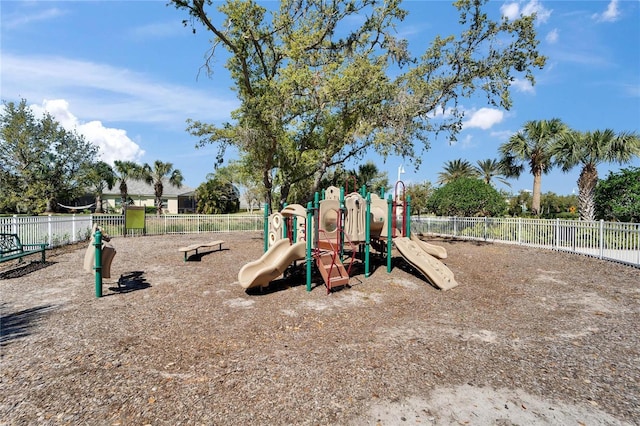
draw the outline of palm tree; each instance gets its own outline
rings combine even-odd
[[[357,171],[352,171],[351,174],[356,177],[356,179],[360,187],[364,185],[366,188],[367,192],[371,192],[380,193],[384,188],[385,192],[388,188],[388,177],[387,172],[380,172],[375,162],[371,161],[367,161],[366,163],[359,165]],[[353,188],[356,191],[360,188]]]
[[[628,163],[635,157],[640,156],[640,139],[636,133],[624,132],[617,134],[610,129],[584,132],[570,131],[559,140],[554,148],[555,161],[561,168],[563,172],[567,172],[577,165],[583,165],[577,183],[579,192],[578,201],[580,220],[595,220],[595,205],[594,198],[595,188],[598,182],[598,176],[597,165],[604,163],[614,163],[623,164]]]
[[[110,165],[102,161],[100,161],[91,167],[87,174],[87,178],[95,193],[95,205],[96,203],[95,213],[103,213],[102,204],[102,197],[104,190],[108,188],[110,191],[114,186],[117,179],[116,175]]]
[[[115,160],[114,164],[116,175],[116,179],[120,182],[119,186],[121,197],[121,204],[123,209],[126,208],[128,192],[128,188],[127,181],[131,179],[139,179],[142,175],[142,167],[134,162],[130,161],[125,161]]]
[[[475,168],[467,160],[458,159],[446,162],[444,167],[444,171],[439,173],[437,183],[440,184],[445,184],[455,180],[462,177],[477,177],[478,175]]]
[[[506,185],[510,187],[510,183],[505,179],[505,173],[503,169],[502,165],[498,160],[494,159],[486,159],[484,160],[478,160],[475,169],[478,175],[483,179],[485,183],[490,184],[493,178]]]
[[[529,121],[525,123],[522,129],[499,147],[500,152],[502,157],[500,161],[507,177],[519,177],[524,169],[524,164],[528,163],[530,172],[534,177],[532,197],[532,212],[536,215],[540,213],[541,187],[541,181],[542,175],[547,173],[553,168],[552,155],[552,149],[555,142],[567,131],[567,126],[559,119],[555,118],[550,120]]]
[[[146,163],[143,167],[143,174],[142,176],[146,183],[154,185],[155,202],[157,207],[156,214],[159,217],[162,213],[162,197],[164,190],[164,181],[167,176],[170,184],[179,188],[182,186],[183,178],[181,171],[173,168],[173,164],[169,162],[163,162],[157,159],[154,163],[153,168]]]

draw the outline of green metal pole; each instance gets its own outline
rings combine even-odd
[[[370,275],[370,222],[371,200],[371,194],[367,192],[366,203],[365,231],[365,276],[367,279]]]
[[[282,217],[282,237],[284,238],[288,238],[287,226],[287,222],[286,218]],[[283,209],[287,206],[287,202],[283,203]]]
[[[340,192],[339,211],[341,226],[339,238],[339,243],[340,245],[339,250],[341,260],[344,255],[344,232],[345,206],[344,202],[345,196],[345,191],[344,187],[340,187]]]
[[[317,191],[314,195],[314,226],[315,224],[314,230],[313,243],[314,247],[315,247],[319,238],[320,219],[319,216],[319,194]]]
[[[101,259],[102,247],[102,233],[98,228],[94,236],[95,256],[95,294],[97,298],[102,297],[102,263]]]
[[[410,238],[411,236],[411,218],[410,211],[411,203],[411,199],[410,195],[407,195],[406,198],[405,207],[406,229],[405,233],[406,237]]]
[[[312,203],[309,201],[307,205],[307,211],[306,232],[306,285],[307,291],[311,291],[312,265],[312,253],[311,249],[312,245],[312,237],[313,239],[312,230],[313,210]]]
[[[392,196],[393,195],[389,194],[388,199],[388,214],[387,221],[388,225],[387,232],[388,230],[387,241],[387,272],[390,273],[392,269],[392,261],[391,257],[392,251],[392,239],[393,231],[392,233],[393,223],[393,203]]]
[[[292,216],[292,242],[295,243],[297,242],[297,216],[293,215],[295,216]]]
[[[269,237],[268,232],[269,234],[269,216],[268,205],[266,202],[264,205],[264,221],[263,230],[264,248],[264,252],[268,252],[269,242],[268,244]]]

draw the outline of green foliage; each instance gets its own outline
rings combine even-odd
[[[357,171],[352,171],[350,175],[354,176],[357,183],[357,187],[358,191],[364,185],[366,192],[380,194],[382,191],[387,192],[389,189],[389,181],[387,172],[381,172],[373,161],[368,161],[365,163],[359,165]]]
[[[507,204],[503,196],[490,185],[479,179],[463,177],[452,181],[441,187],[437,188],[427,202],[426,208],[435,214],[441,216],[460,216],[464,217],[485,216],[499,216],[504,214],[507,209]]]
[[[172,5],[189,16],[183,22],[195,31],[203,26],[211,32],[212,48],[206,64],[218,57],[216,49],[227,49],[227,67],[242,105],[232,115],[233,121],[220,126],[189,120],[188,131],[200,139],[200,145],[212,143],[219,146],[218,163],[222,163],[226,148],[235,146],[245,164],[251,164],[258,172],[270,207],[274,190],[279,190],[281,203],[287,201],[294,185],[303,184],[295,191],[300,198],[311,181],[311,193],[318,190],[323,177],[334,167],[353,159],[359,159],[372,149],[384,157],[395,154],[410,158],[418,165],[421,153],[430,147],[430,137],[443,131],[453,140],[462,126],[463,112],[458,102],[482,91],[490,104],[509,109],[511,105],[510,86],[517,75],[534,83],[533,70],[544,66],[545,58],[538,53],[533,16],[523,16],[516,20],[490,19],[484,9],[486,1],[458,1],[453,4],[459,11],[460,36],[438,37],[417,57],[410,56],[407,40],[398,38],[395,26],[408,14],[394,1],[363,0],[355,2],[328,2],[317,0],[282,0],[279,9],[269,10],[255,1],[214,2],[197,0],[171,0]],[[432,119],[435,113],[444,110],[451,112],[444,118]]]
[[[640,168],[636,167],[625,168],[616,173],[610,172],[606,179],[600,181],[595,190],[595,194],[596,218],[608,221],[616,221],[640,223]]]
[[[595,189],[598,182],[598,175],[597,166],[602,163],[610,163],[627,164],[640,155],[640,139],[636,133],[628,132],[615,133],[612,129],[581,132],[575,131],[567,132],[556,144],[554,148],[555,162],[561,166],[563,171],[567,172],[577,165],[581,166],[580,176],[577,182],[579,191],[579,203],[578,207],[581,220],[595,220],[596,216],[595,195]]]
[[[164,192],[164,183],[166,178],[170,184],[178,188],[182,187],[183,177],[181,171],[174,168],[172,163],[156,160],[152,167],[146,163],[140,170],[140,176],[147,184],[151,184],[154,188],[155,204],[156,207],[155,212],[158,217],[162,214],[162,196]]]
[[[99,161],[91,166],[87,172],[87,178],[88,186],[93,192],[95,196],[95,213],[103,213],[102,202],[102,196],[107,187],[109,190],[113,188],[116,182],[116,175],[110,165],[102,161]]]
[[[438,173],[438,184],[446,184],[460,178],[473,178],[478,177],[478,172],[471,164],[469,161],[461,159],[458,159],[446,162],[442,172]]]
[[[577,208],[578,202],[578,197],[574,195],[566,196],[561,196],[552,192],[542,193],[540,217],[552,219],[553,218],[576,219],[578,218]]]
[[[58,202],[73,199],[81,195],[88,183],[87,174],[97,154],[97,148],[75,132],[66,131],[48,113],[37,119],[23,98],[18,105],[13,102],[4,102],[0,112],[0,209],[4,212],[29,213],[56,212]]]
[[[548,173],[553,167],[553,151],[555,142],[563,136],[568,130],[567,126],[558,118],[549,120],[527,121],[522,129],[499,147],[501,155],[500,163],[503,171],[507,177],[519,177],[526,165],[533,176],[533,188],[531,208],[532,214],[537,215],[541,212],[541,183],[542,175]]]
[[[143,167],[132,161],[124,161],[116,160],[114,163],[114,170],[116,174],[116,178],[119,182],[119,188],[121,197],[120,202],[121,206],[127,204],[128,196],[128,181],[132,179],[142,179],[145,175],[145,171]]]
[[[239,211],[240,201],[240,194],[238,189],[230,182],[226,182],[219,178],[213,178],[202,184],[196,189],[197,213],[210,214],[235,213]]]
[[[507,186],[511,186],[505,178],[506,172],[502,163],[495,159],[487,159],[483,160],[478,160],[477,164],[474,168],[478,176],[485,181],[485,183],[491,184],[494,179],[502,183]]]
[[[429,181],[424,182],[415,184],[408,185],[406,188],[406,194],[411,197],[411,215],[419,215],[427,212],[427,202],[434,190],[434,189]]]
[[[577,208],[578,200],[575,195],[563,196],[558,195],[552,192],[548,192],[541,195],[541,204],[539,216],[543,218],[551,218],[574,219],[578,218]],[[508,215],[516,217],[528,217],[533,216],[531,212],[532,197],[531,192],[522,190],[516,195],[509,198]]]

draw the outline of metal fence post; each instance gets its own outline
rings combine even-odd
[[[601,219],[599,225],[599,245],[600,251],[599,258],[603,260],[604,254],[604,221],[605,220]]]
[[[52,216],[50,213],[48,216],[48,232],[47,230],[48,236],[48,243],[49,247],[52,247],[53,243],[53,239],[52,222]]]

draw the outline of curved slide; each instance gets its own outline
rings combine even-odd
[[[443,259],[447,258],[447,250],[443,247],[432,244],[425,241],[421,238],[426,238],[421,235],[417,236],[412,233],[411,236],[411,240],[417,243],[424,251],[433,256],[439,259]]]
[[[241,286],[246,289],[261,286],[265,287],[272,281],[282,274],[290,264],[297,260],[305,259],[306,255],[306,241],[301,241],[291,245],[288,239],[283,239],[277,241],[258,260],[245,264],[238,273],[238,280]]]
[[[418,270],[435,286],[443,290],[447,290],[455,287],[459,284],[455,280],[452,272],[444,263],[427,253],[419,243],[406,237],[399,237],[393,239],[394,244],[406,261]]]

